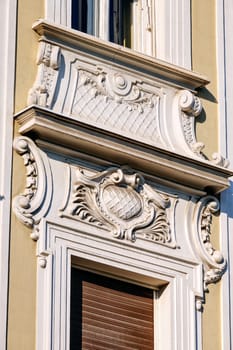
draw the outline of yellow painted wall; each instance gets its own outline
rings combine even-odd
[[[11,227],[10,254],[9,298],[8,315],[8,329],[7,350],[30,350],[35,349],[35,329],[36,285],[36,243],[30,239],[31,230],[19,222],[19,221],[12,212]],[[12,194],[13,198],[17,195],[24,192],[26,176],[26,172],[23,163],[23,159],[18,155],[14,153],[13,162],[13,189]]]
[[[35,80],[37,70],[36,61],[38,44],[37,40],[37,36],[31,28],[33,23],[38,19],[44,17],[44,0],[38,0],[34,1],[30,0],[18,0],[18,15],[17,38],[17,45],[16,78],[15,101],[15,110],[16,112],[26,107],[27,97],[29,89],[31,88]]]
[[[218,151],[218,133],[217,86],[216,63],[216,59],[215,10],[216,5],[215,0],[192,0],[192,39],[193,69],[204,74],[212,81],[207,87],[200,90],[199,96],[201,96],[204,108],[204,111],[198,119],[197,132],[198,141],[202,141],[206,145],[204,152],[210,159],[214,152]],[[203,350],[221,350],[220,297],[220,283],[209,287],[210,293],[206,294],[206,303],[204,307],[203,320]],[[219,229],[218,220],[214,220],[212,237],[211,237],[214,247],[218,248],[218,233]]]
[[[8,350],[31,350],[35,349],[35,334],[36,280],[36,243],[30,239],[31,230],[26,228],[12,213],[11,229],[10,252],[9,300],[7,347]],[[44,0],[38,0],[34,1],[28,0],[18,0],[18,15],[17,38],[16,76],[15,95],[15,112],[26,107],[27,94],[35,79],[37,68],[35,62],[37,51],[37,39],[36,35],[31,28],[33,22],[37,19],[43,17],[44,7]],[[13,162],[13,197],[24,191],[26,176],[22,158],[14,153]]]
[[[206,146],[203,152],[211,159],[212,154],[218,150],[218,125],[217,120],[218,116],[217,105],[217,89],[216,60],[216,46],[215,23],[215,0],[192,0],[192,58],[193,70],[201,73],[205,75],[210,79],[211,83],[204,88],[200,89],[199,95],[202,99],[204,110],[202,114],[198,119],[197,130],[198,141],[202,141]]]

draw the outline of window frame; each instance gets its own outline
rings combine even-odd
[[[174,258],[160,259],[158,255],[150,252],[140,247],[136,249],[130,245],[119,245],[113,240],[105,240],[92,234],[80,226],[79,229],[53,223],[43,219],[40,224],[40,237],[38,250],[39,260],[38,268],[37,319],[37,338],[36,349],[44,349],[69,350],[70,318],[71,269],[75,260],[79,267],[92,267],[92,271],[98,273],[102,269],[101,273],[114,274],[115,278],[123,278],[127,281],[149,286],[161,287],[162,292],[156,293],[155,344],[155,350],[179,350],[184,349],[195,350],[201,348],[201,313],[195,309],[196,303],[194,295],[198,292],[193,290],[200,287],[200,294],[202,282],[198,287],[197,281],[201,275],[202,267],[193,262],[175,260]],[[163,335],[166,329],[166,336]]]
[[[155,46],[156,58],[161,59],[173,64],[189,69],[191,69],[191,0],[155,0],[155,38],[153,39]],[[72,0],[46,0],[45,9],[45,19],[49,20],[59,25],[60,24],[65,26],[71,28],[71,20]],[[105,14],[109,12],[108,4],[108,0],[102,0],[101,4],[100,13],[104,14],[102,24],[99,28],[99,37],[105,40],[108,40],[107,34],[105,30],[107,18]]]

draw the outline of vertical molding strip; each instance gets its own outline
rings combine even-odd
[[[220,152],[230,160],[231,168],[233,165],[233,123],[232,119],[233,107],[233,100],[232,102],[233,90],[232,84],[233,76],[233,47],[231,35],[231,30],[233,18],[233,4],[231,0],[216,1],[216,25],[217,67],[218,89],[219,141],[219,146]],[[227,270],[222,279],[221,307],[222,341],[222,349],[227,350],[231,350],[233,345],[232,343],[233,327],[232,317],[233,313],[233,307],[232,303],[233,297],[233,282],[230,275],[233,270],[233,239],[232,235],[233,227],[233,210],[232,206],[233,192],[233,182],[231,181],[231,185],[228,190],[224,191],[221,197],[221,204],[220,233],[221,245],[223,253],[227,258],[228,263]]]
[[[176,65],[189,69],[191,69],[191,9],[190,0],[156,0],[156,57]]]
[[[0,1],[0,12],[1,16],[0,25],[1,38],[0,55],[1,60],[0,69],[0,75],[2,80],[0,95],[0,318],[1,322],[0,333],[0,339],[1,349],[7,349],[7,316],[8,294],[9,253],[10,225],[11,170],[12,164],[12,143],[13,129],[14,95],[15,69],[16,22],[17,0]]]

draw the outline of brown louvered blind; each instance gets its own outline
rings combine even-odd
[[[153,314],[153,291],[143,287],[77,269],[72,267],[71,286],[71,319],[70,342],[70,350],[153,350],[154,346],[153,333],[154,335]]]

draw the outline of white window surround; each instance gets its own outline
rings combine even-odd
[[[156,37],[154,38],[156,55],[157,58],[161,59],[173,64],[189,69],[191,69],[191,9],[190,0],[155,0],[155,33]],[[45,19],[52,21],[57,24],[61,24],[71,28],[71,0],[47,0],[45,8],[46,10]],[[102,8],[100,12],[105,13],[108,11],[107,0],[103,0],[101,3]],[[100,32],[100,37],[107,39],[105,30],[106,24],[103,20],[103,26]],[[154,51],[151,49],[146,49],[146,52]],[[145,40],[149,40],[146,33]],[[142,45],[139,49],[144,50]]]
[[[1,35],[0,58],[0,73],[1,77],[0,96],[0,287],[0,338],[1,350],[6,349],[7,333],[7,317],[8,295],[9,252],[10,219],[11,203],[10,205],[11,185],[11,163],[13,128],[14,94],[15,72],[15,62],[16,18],[17,0],[0,1],[0,27]]]
[[[157,288],[161,285],[166,285],[156,301],[155,340],[155,350],[192,350],[201,349],[201,313],[195,310],[195,295],[200,284],[197,278],[201,268],[193,262],[174,262],[169,259],[161,260],[156,256],[144,250],[137,251],[137,249],[122,245],[121,247],[113,242],[104,241],[97,237],[93,239],[87,232],[68,229],[45,221],[41,224],[44,225],[43,236],[40,243],[40,264],[38,268],[38,296],[37,349],[54,349],[69,350],[70,281],[71,267],[74,263],[80,267],[89,267],[91,271],[99,273],[104,272],[111,276],[122,278],[127,281]],[[48,249],[53,251],[54,257],[43,255],[43,251],[47,251]],[[46,244],[46,236],[50,237],[49,242]]]
[[[221,253],[214,249],[210,241],[211,217],[218,209],[218,202],[214,196],[199,197],[197,193],[193,196],[179,190],[175,184],[170,183],[169,187],[158,185],[151,176],[147,179],[127,168],[111,167],[106,169],[106,161],[92,157],[88,157],[78,151],[70,150],[38,140],[40,148],[28,137],[20,137],[15,140],[14,146],[17,152],[26,160],[25,165],[29,187],[25,187],[25,192],[15,197],[13,204],[14,211],[20,221],[32,228],[31,238],[37,242],[38,269],[37,274],[37,350],[69,350],[70,271],[73,264],[99,272],[104,272],[129,281],[158,288],[162,285],[164,289],[157,300],[157,315],[159,319],[156,328],[156,350],[202,350],[201,314],[204,291],[209,283],[217,282],[224,272],[226,263]],[[136,201],[138,209],[127,212],[133,220],[125,220],[120,216],[112,213],[105,201],[108,187],[114,195],[127,193]],[[118,187],[119,181],[128,187]],[[105,139],[105,148],[110,146]],[[131,203],[126,196],[127,206]],[[45,146],[46,152],[42,150]]]
[[[143,0],[131,1],[129,7],[128,22],[129,20],[129,28],[127,28],[129,38],[120,37],[124,33],[118,34],[123,30],[124,24],[123,26],[124,19],[122,15],[122,11],[118,8],[118,2],[112,6],[116,6],[117,7],[112,9],[112,16],[117,13],[118,15],[116,22],[119,23],[120,28],[117,32],[113,30],[116,35],[111,39],[111,28],[109,16],[110,8],[110,0],[93,1],[91,6],[92,16],[87,13],[88,19],[90,16],[94,23],[87,25],[86,32],[100,38],[101,39],[114,42],[119,44],[119,40],[130,40],[130,47],[135,50],[151,56],[155,56],[155,14],[154,1]],[[125,41],[124,46],[129,47]],[[113,26],[117,24],[112,23]],[[82,12],[81,8],[79,12]]]

